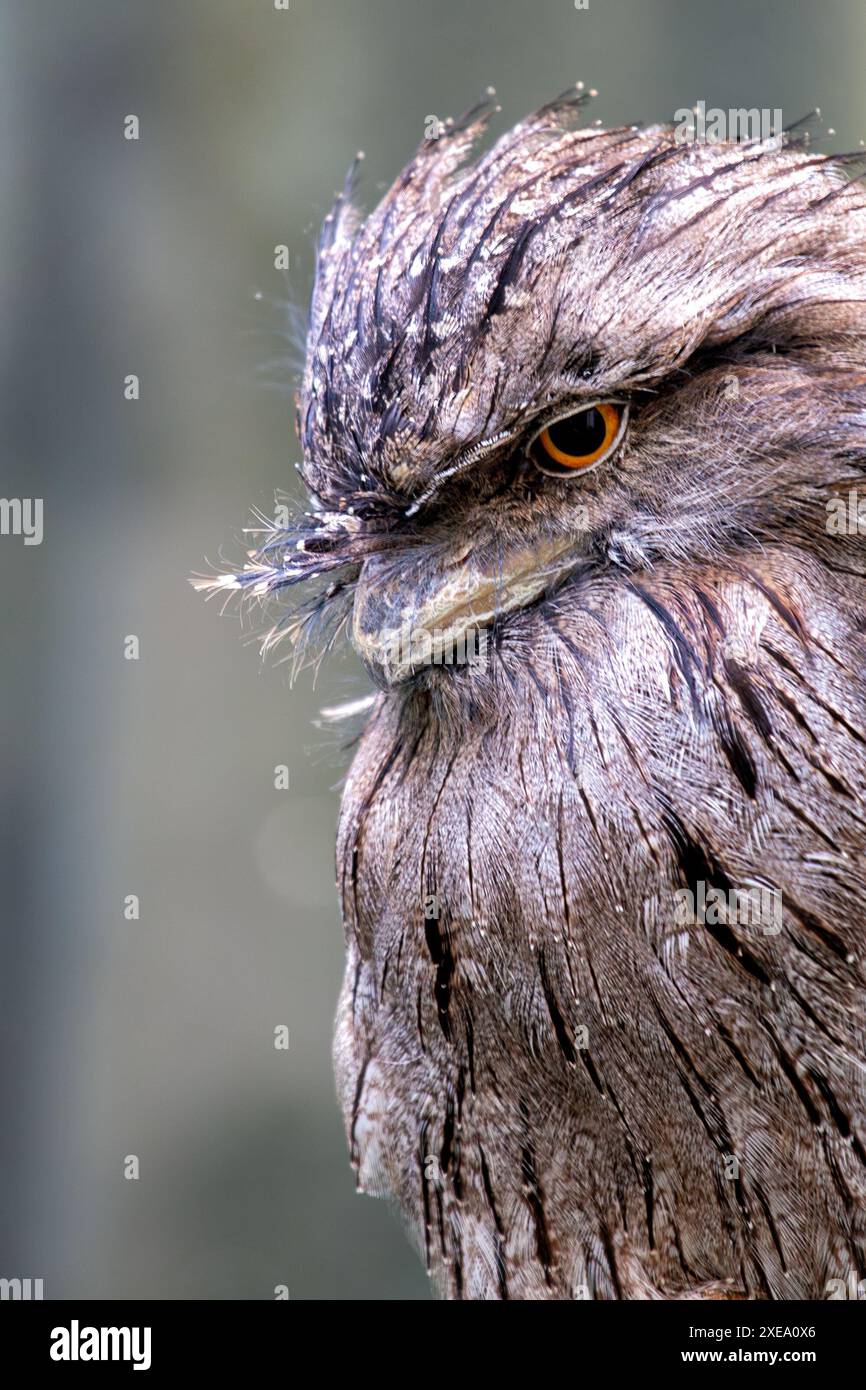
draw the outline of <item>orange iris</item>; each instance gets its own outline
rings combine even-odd
[[[543,454],[538,460],[543,465],[545,455],[552,462],[565,468],[577,470],[588,467],[600,459],[615,441],[622,418],[622,408],[615,404],[601,403],[554,423],[540,433],[536,442]]]

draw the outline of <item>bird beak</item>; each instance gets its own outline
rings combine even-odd
[[[498,617],[529,605],[564,577],[574,566],[575,536],[563,536],[535,542],[532,547],[514,548],[477,558],[466,545],[442,551],[429,546],[401,554],[397,559],[377,554],[365,560],[355,592],[352,632],[353,645],[376,678],[386,686],[398,685],[428,665],[474,664],[480,651],[486,653],[486,632]]]

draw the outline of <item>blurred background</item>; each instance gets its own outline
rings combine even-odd
[[[365,692],[364,674],[347,653],[290,687],[287,666],[263,665],[236,617],[192,592],[186,577],[239,550],[236,538],[254,505],[270,512],[275,488],[294,488],[293,367],[288,300],[303,309],[311,286],[313,237],[357,148],[367,151],[361,198],[372,204],[421,139],[426,117],[459,114],[493,83],[504,107],[498,130],[580,78],[601,91],[590,117],[609,123],[666,120],[678,106],[781,107],[787,124],[820,105],[819,148],[855,148],[866,135],[863,0],[588,0],[289,0],[110,0],[3,0],[0,11],[0,363],[2,394],[2,496],[44,498],[44,543],[0,535],[0,919],[2,923],[0,1277],[43,1278],[45,1298],[272,1298],[279,1284],[295,1299],[427,1299],[427,1279],[390,1209],[355,1193],[331,1077],[330,1036],[342,965],[342,936],[334,890],[333,837],[346,754],[312,724],[320,706]],[[140,377],[140,399],[124,399],[124,377]],[[274,268],[276,245],[289,248],[289,273]],[[123,139],[126,116],[139,117],[139,139]],[[274,788],[276,765],[289,768],[289,791]],[[274,1049],[274,1028],[289,1029],[289,1050]],[[127,637],[138,637],[139,659],[125,659]],[[130,894],[139,897],[138,919],[124,914]]]

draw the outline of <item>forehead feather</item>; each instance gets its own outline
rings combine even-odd
[[[485,110],[423,145],[371,215],[362,221],[344,193],[322,231],[300,414],[307,480],[324,495],[359,486],[359,479],[411,498],[456,456],[485,440],[521,427],[549,398],[569,390],[606,391],[659,377],[701,345],[735,337],[757,320],[800,300],[833,299],[851,268],[845,253],[864,238],[862,193],[827,158],[772,144],[678,144],[671,127],[572,130],[568,122],[574,103],[553,104],[515,127],[473,164],[461,168],[489,113]]]

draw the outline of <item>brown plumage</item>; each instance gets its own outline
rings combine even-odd
[[[292,531],[272,527],[248,570],[219,582],[269,595],[321,574],[327,587],[287,622],[297,639],[329,640],[347,625],[379,687],[345,786],[336,854],[348,952],[334,1056],[351,1155],[364,1190],[394,1197],[440,1291],[458,1298],[823,1298],[830,1280],[865,1274],[866,1172],[863,963],[866,541],[835,523],[837,499],[866,486],[866,198],[844,167],[797,143],[680,145],[669,128],[574,129],[575,92],[518,125],[473,165],[463,165],[487,111],[427,142],[366,221],[342,197],[325,227],[313,300],[299,424],[314,511]],[[594,468],[550,476],[537,468],[539,429],[607,400],[629,410],[624,437]],[[450,644],[475,627],[489,633],[486,660],[441,665]],[[746,921],[734,894],[762,888],[773,913]],[[422,659],[395,637],[436,631]]]

